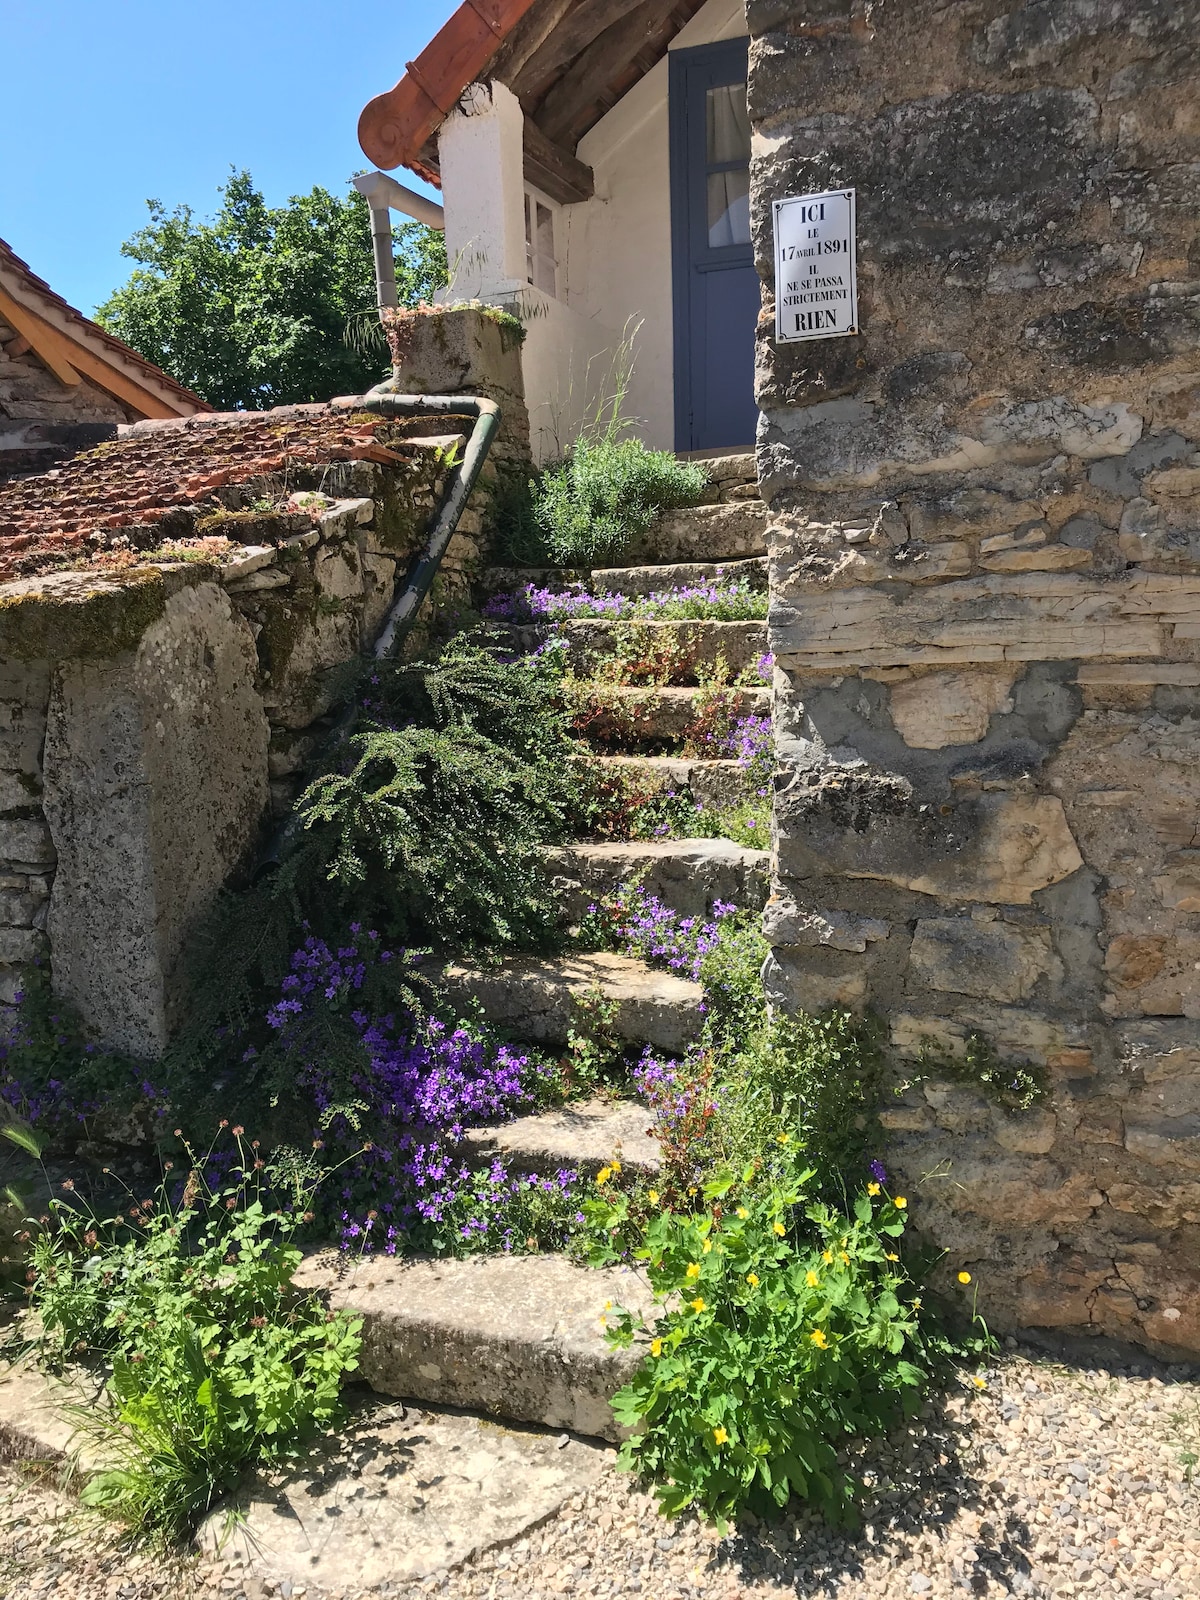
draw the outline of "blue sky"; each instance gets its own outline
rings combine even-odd
[[[130,274],[133,264],[119,254],[121,242],[145,223],[148,196],[209,215],[231,165],[248,168],[271,204],[318,184],[341,191],[351,174],[368,166],[354,135],[358,116],[367,99],[391,86],[457,6],[457,0],[138,0],[3,0],[2,56],[4,81],[0,96],[0,236],[65,298],[87,314]]]

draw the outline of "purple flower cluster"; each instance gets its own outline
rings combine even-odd
[[[741,771],[748,771],[754,767],[771,765],[774,759],[774,750],[771,717],[751,715],[738,720],[722,742],[720,748],[722,755],[735,757]]]
[[[629,596],[619,593],[591,594],[580,585],[559,591],[528,584],[514,594],[494,595],[484,606],[485,617],[512,622],[554,622],[586,618],[640,620],[756,620],[766,617],[767,593],[753,589],[743,580],[725,580],[720,574],[713,581],[654,592],[643,596]]]
[[[698,982],[704,958],[718,943],[721,920],[736,913],[736,905],[714,900],[712,920],[682,916],[636,885],[620,895],[615,905],[615,931],[627,954],[662,962],[674,971]]]
[[[489,1044],[461,1026],[452,1028],[432,1017],[419,1023],[406,1012],[374,1016],[356,1003],[372,962],[403,967],[410,958],[382,949],[377,934],[352,924],[353,942],[336,948],[311,935],[294,955],[279,999],[266,1016],[284,1044],[301,1047],[300,1083],[312,1099],[328,1142],[352,1152],[340,1170],[340,1231],[342,1247],[394,1254],[404,1235],[431,1229],[454,1237],[443,1247],[510,1249],[530,1232],[529,1216],[571,1203],[578,1175],[565,1169],[554,1176],[510,1175],[497,1163],[486,1174],[472,1170],[457,1148],[469,1127],[512,1117],[532,1104],[548,1065],[507,1045]],[[362,1063],[344,1081],[335,1082],[325,1060],[304,1048],[303,1022],[321,1004],[347,1011],[363,1048]]]

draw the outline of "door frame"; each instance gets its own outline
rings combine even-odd
[[[709,65],[720,70],[736,59],[747,77],[749,36],[742,36],[668,53],[668,99],[673,340],[674,434],[677,453],[697,449],[693,442],[692,241],[689,234],[689,183],[692,177],[691,157],[695,138],[706,138],[706,128],[698,132],[690,124],[689,68]],[[731,258],[739,263],[747,250],[753,263],[752,246],[736,245],[727,247]]]

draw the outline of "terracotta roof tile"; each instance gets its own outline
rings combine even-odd
[[[50,568],[112,565],[123,550],[150,549],[166,540],[202,540],[196,525],[206,512],[228,507],[219,495],[238,485],[295,472],[295,489],[317,487],[312,475],[338,462],[366,461],[393,464],[413,460],[421,447],[405,440],[418,432],[446,434],[446,419],[400,421],[355,411],[353,400],[233,414],[203,413],[193,417],[141,422],[120,429],[120,437],[79,455],[58,470],[0,485],[0,584]],[[137,529],[136,540],[121,531]]]

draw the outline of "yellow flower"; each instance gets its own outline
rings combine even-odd
[[[847,1252],[843,1250],[840,1253],[842,1264],[848,1266],[850,1263],[850,1258]]]
[[[897,1210],[901,1210],[905,1209],[908,1203],[906,1197],[895,1197],[893,1203]]]
[[[970,1272],[962,1271],[957,1274],[957,1279],[960,1284],[967,1285],[972,1281]]]
[[[899,1258],[898,1254],[890,1252],[886,1253],[886,1259],[890,1262],[897,1262]]]
[[[786,1229],[782,1222],[776,1221],[773,1225],[773,1231],[777,1236],[782,1237],[786,1235]]]
[[[981,1376],[976,1374],[972,1376],[972,1381],[977,1389],[982,1390],[987,1389],[987,1381]]]
[[[747,1220],[750,1215],[746,1207],[738,1207],[736,1214],[740,1220]]]
[[[921,1308],[922,1302],[921,1298],[916,1298],[912,1303],[913,1310],[918,1310]]]
[[[702,1253],[706,1255],[712,1252],[713,1246],[711,1240],[705,1240],[702,1246]]]
[[[610,1164],[612,1172],[615,1174],[621,1172],[621,1162],[615,1158]]]
[[[747,1275],[746,1282],[752,1287],[756,1287],[760,1282],[758,1275],[752,1272]]]
[[[699,1278],[701,1272],[701,1268],[699,1264],[694,1262],[689,1264],[686,1270],[686,1277],[690,1280],[694,1280]]]
[[[599,1319],[599,1326],[601,1330],[607,1329],[607,1318],[602,1315]]]
[[[688,1187],[687,1193],[689,1197],[695,1196],[697,1192],[697,1188],[694,1184]]]
[[[660,1197],[658,1191],[651,1189],[648,1193],[649,1202],[654,1205],[658,1205]]]
[[[781,1145],[786,1145],[790,1140],[790,1135],[784,1132],[777,1135],[777,1142]]]
[[[822,1259],[825,1264],[832,1264],[833,1260],[832,1251],[827,1248],[822,1254]]]
[[[825,1332],[821,1329],[817,1329],[809,1336],[812,1343],[820,1349],[824,1349],[828,1347],[828,1340]]]
[[[694,1300],[690,1302],[691,1309],[697,1313],[703,1312],[706,1308],[706,1303],[703,1298],[698,1296]]]
[[[728,1438],[727,1430],[723,1427],[718,1427],[713,1430],[714,1443],[718,1446],[720,1446],[727,1442]]]
[[[606,1312],[611,1311],[612,1307],[612,1301],[610,1300],[605,1302],[603,1309]]]
[[[650,1350],[652,1357],[660,1357],[662,1353],[663,1343],[662,1338],[656,1338],[651,1341]]]
[[[880,1184],[876,1182],[872,1182],[867,1185],[867,1194],[873,1197],[878,1196],[880,1192]]]
[[[819,1286],[820,1279],[816,1271],[809,1269],[806,1274],[806,1284],[810,1287],[815,1287]]]
[[[596,1176],[596,1180],[597,1186],[603,1186],[613,1174],[611,1168],[606,1166],[599,1171]]]

